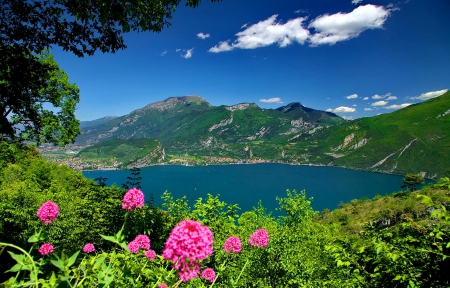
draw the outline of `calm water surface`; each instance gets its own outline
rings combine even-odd
[[[278,207],[275,196],[285,197],[287,189],[299,191],[305,189],[307,197],[314,197],[312,204],[313,209],[321,211],[326,208],[332,209],[337,208],[340,202],[348,202],[353,199],[365,197],[371,198],[378,194],[383,195],[401,190],[403,176],[357,171],[335,167],[315,166],[302,166],[270,163],[266,164],[218,165],[188,167],[175,165],[166,165],[146,167],[141,169],[141,182],[142,190],[146,195],[146,199],[153,192],[156,204],[162,203],[160,197],[165,190],[170,191],[175,199],[186,195],[191,207],[197,198],[201,197],[205,198],[208,193],[215,195],[220,194],[220,200],[224,201],[229,204],[238,204],[242,208],[241,212],[251,210],[261,199],[264,207],[271,211]],[[108,185],[125,183],[130,175],[129,170],[116,170],[112,171],[87,171],[82,173],[88,178],[106,177]]]

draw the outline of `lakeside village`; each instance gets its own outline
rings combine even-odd
[[[199,157],[187,155],[189,154],[179,155],[166,155],[166,159],[164,162],[156,163],[145,163],[138,165],[133,165],[133,163],[125,166],[115,158],[105,159],[94,159],[77,156],[78,152],[85,147],[81,146],[72,145],[68,148],[64,149],[50,145],[45,145],[37,147],[43,158],[51,162],[55,162],[61,165],[65,165],[75,170],[81,171],[86,170],[113,170],[126,169],[134,167],[142,168],[147,166],[171,164],[175,165],[194,166],[202,166],[218,164],[247,164],[270,163],[274,163],[274,161],[266,160],[258,158],[246,159],[238,159],[227,157],[201,156]],[[289,163],[293,165],[298,163]]]

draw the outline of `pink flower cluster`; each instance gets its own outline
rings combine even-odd
[[[168,288],[168,285],[167,284],[163,282],[164,283],[159,284],[158,288]]]
[[[146,251],[144,255],[146,257],[151,260],[154,260],[156,256],[156,252],[155,251],[150,249],[151,250]]]
[[[223,246],[223,250],[228,253],[232,252],[235,253],[240,253],[242,248],[241,241],[239,237],[235,236],[230,236],[225,242]]]
[[[95,251],[95,248],[93,244],[89,243],[87,243],[83,248],[83,252],[87,253],[91,253]]]
[[[172,231],[165,245],[165,248],[162,255],[166,260],[170,260],[175,263],[173,268],[179,271],[180,278],[185,282],[192,278],[197,277],[200,270],[200,265],[199,261],[213,254],[213,234],[209,228],[196,221],[190,220],[184,220],[177,225]]]
[[[127,246],[131,253],[136,254],[138,253],[139,249],[140,248],[146,250],[150,249],[150,240],[148,236],[146,235],[140,234],[142,235],[138,235],[134,240],[130,242]]]
[[[144,203],[144,195],[142,191],[138,189],[134,188],[132,188],[125,193],[124,198],[122,204],[122,208],[131,211],[136,208],[142,207]]]
[[[214,282],[215,278],[216,274],[215,276],[215,271],[213,270],[214,269],[208,268],[204,270],[203,271],[201,274],[201,278],[203,278],[211,282],[212,283]]]
[[[43,223],[51,223],[55,220],[59,213],[58,207],[56,203],[50,201],[46,201],[39,209],[38,208],[37,215]]]
[[[45,255],[52,253],[53,253],[54,249],[53,245],[49,244],[50,243],[45,243],[40,246],[39,250],[38,250],[40,254],[44,256]]]
[[[248,241],[250,245],[254,246],[265,247],[268,245],[269,240],[269,236],[267,231],[263,229],[259,229],[253,233],[250,237]]]

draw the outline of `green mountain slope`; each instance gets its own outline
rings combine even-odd
[[[332,113],[307,108],[298,103],[292,103],[277,109],[263,109],[252,103],[243,103],[231,106],[212,106],[204,99],[197,96],[174,97],[148,105],[129,114],[100,124],[83,128],[82,134],[77,140],[78,145],[86,146],[116,138],[123,139],[145,138],[158,139],[168,154],[198,157],[202,156],[239,159],[245,161],[259,161],[260,159],[300,164],[332,165],[378,172],[402,174],[411,173],[420,173],[429,178],[442,177],[450,165],[450,92],[441,96],[419,104],[415,104],[391,113],[352,121],[346,121]]]
[[[373,117],[359,119],[317,133],[312,136],[303,135],[297,139],[296,148],[301,149],[310,148],[310,153],[321,157],[314,159],[316,163],[341,166],[366,170],[401,174],[422,172],[431,178],[443,176],[445,171],[450,168],[450,92],[446,94],[419,104],[415,104],[394,112]],[[311,150],[311,144],[315,145]]]
[[[147,166],[151,164],[160,163],[164,158],[164,151],[160,143],[156,140],[144,138],[135,138],[127,140],[119,139],[113,139],[101,142],[83,149],[78,153],[77,157],[82,158],[95,159],[101,161],[112,159],[120,164],[119,166],[128,168],[133,167],[140,167]]]
[[[123,139],[142,138],[149,138],[158,139],[169,154],[187,154],[201,156],[219,156],[241,158],[245,159],[255,157],[267,159],[282,158],[283,153],[279,146],[292,134],[342,123],[346,121],[332,113],[307,108],[298,103],[294,103],[277,109],[262,109],[255,104],[245,103],[229,106],[214,107],[198,96],[188,96],[184,97],[174,97],[148,105],[125,116],[119,117],[103,124],[89,127],[82,129],[82,134],[77,140],[77,145],[90,145],[110,139],[117,138]],[[257,157],[252,151],[251,146],[256,146],[255,151],[259,151]]]

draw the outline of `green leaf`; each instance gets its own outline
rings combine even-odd
[[[100,234],[101,237],[106,240],[114,243],[118,243],[117,238],[114,236],[109,236]]]
[[[383,249],[383,248],[380,244],[376,249],[376,253],[379,254]]]
[[[29,243],[35,243],[39,241],[39,235],[35,234],[31,236],[28,240]]]
[[[63,264],[60,259],[56,260],[51,260],[51,263],[62,271],[66,270],[63,268],[65,268]]]
[[[54,272],[52,272],[52,274],[49,280],[49,284],[52,286],[55,286],[56,282],[56,277]]]
[[[23,265],[19,264],[15,264],[13,267],[6,271],[5,270],[5,274],[7,272],[18,272],[22,270]]]
[[[68,262],[66,266],[66,269],[70,268],[70,266],[72,266],[75,262],[79,253],[81,252],[79,251],[75,252],[68,260]]]
[[[403,277],[400,275],[398,275],[392,280],[397,281],[399,280]]]
[[[8,251],[8,252],[14,260],[16,260],[17,263],[24,265],[24,258],[25,258],[23,254],[19,254],[19,255],[14,253],[10,251]]]
[[[93,270],[97,269],[101,266],[104,261],[105,261],[106,257],[102,257],[98,258],[95,262],[94,267],[93,265]]]

